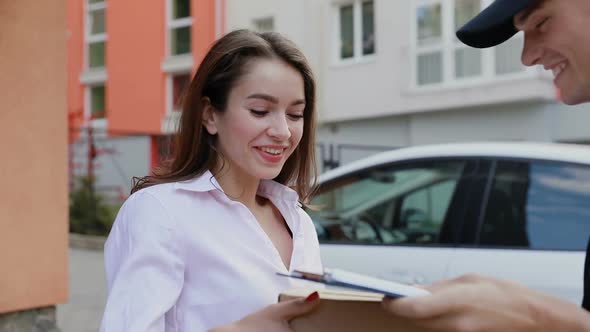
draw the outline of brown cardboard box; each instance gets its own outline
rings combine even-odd
[[[326,290],[318,290],[320,297],[320,304],[311,314],[294,319],[291,323],[291,327],[297,332],[387,332],[397,331],[410,332],[416,331],[408,327],[406,321],[388,314],[382,307],[381,302],[383,295],[374,293],[361,292],[357,291],[325,289]],[[314,291],[314,289],[291,289],[280,294],[279,301],[284,301],[289,299],[305,297]]]

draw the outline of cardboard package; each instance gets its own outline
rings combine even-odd
[[[388,332],[394,331],[413,332],[406,321],[387,313],[382,307],[381,303],[383,296],[382,294],[364,292],[351,290],[331,289],[318,290],[320,297],[320,304],[314,311],[307,315],[291,320],[291,326],[295,332]],[[283,301],[295,298],[305,298],[316,289],[291,289],[280,294],[279,301]]]

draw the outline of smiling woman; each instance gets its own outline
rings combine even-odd
[[[295,269],[322,271],[317,235],[309,216],[302,210],[300,202],[308,199],[316,177],[314,143],[315,121],[315,83],[306,59],[293,43],[276,33],[257,33],[241,30],[227,34],[214,44],[201,63],[187,91],[171,159],[151,175],[137,179],[130,197],[121,208],[105,246],[105,256],[109,296],[100,331],[204,331],[237,321],[229,328],[256,326],[255,330],[284,331],[287,320],[312,309],[317,302],[314,295],[306,302],[275,303],[281,291],[297,286],[298,281],[277,276],[277,272],[285,273]]]
[[[272,179],[279,175],[283,165],[299,145],[303,135],[305,102],[303,78],[298,71],[282,60],[274,59],[253,59],[248,64],[248,72],[236,84],[229,95],[225,112],[218,111],[208,101],[205,107],[204,114],[205,127],[210,135],[218,135],[218,149],[225,158],[229,170],[239,171],[242,179],[250,178],[257,179],[263,178]]]

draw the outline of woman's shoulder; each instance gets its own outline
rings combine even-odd
[[[136,191],[129,196],[128,200],[132,201],[136,201],[149,200],[149,197],[154,197],[164,203],[172,200],[173,201],[183,194],[183,190],[187,183],[191,183],[199,181],[202,176],[197,176],[188,180],[165,182],[167,183],[160,183],[147,186]]]
[[[206,183],[210,185],[208,179],[204,179],[202,174],[188,180],[163,183],[151,185],[138,190],[128,197],[123,205],[122,210],[134,211],[138,209],[149,211],[164,210],[167,214],[174,215],[182,214],[187,209],[200,209],[205,207],[201,204],[205,204],[211,200],[205,199],[205,195],[201,195],[198,193],[205,193],[211,190],[211,188],[204,188]]]
[[[159,184],[144,188],[143,188],[133,193],[126,199],[118,213],[117,219],[133,219],[137,216],[156,215],[164,215],[168,213],[165,202],[167,201],[166,196],[171,195],[170,184]]]
[[[130,197],[136,194],[141,193],[155,194],[157,195],[168,194],[172,193],[179,182],[177,181],[170,181],[172,182],[159,183],[150,185],[140,189],[133,193]]]

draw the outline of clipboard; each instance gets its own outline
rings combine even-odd
[[[428,295],[430,292],[422,288],[368,276],[340,269],[324,269],[323,274],[319,274],[296,270],[288,274],[277,272],[277,274],[281,276],[305,280],[322,283],[328,285],[369,292],[380,293],[393,298]]]

